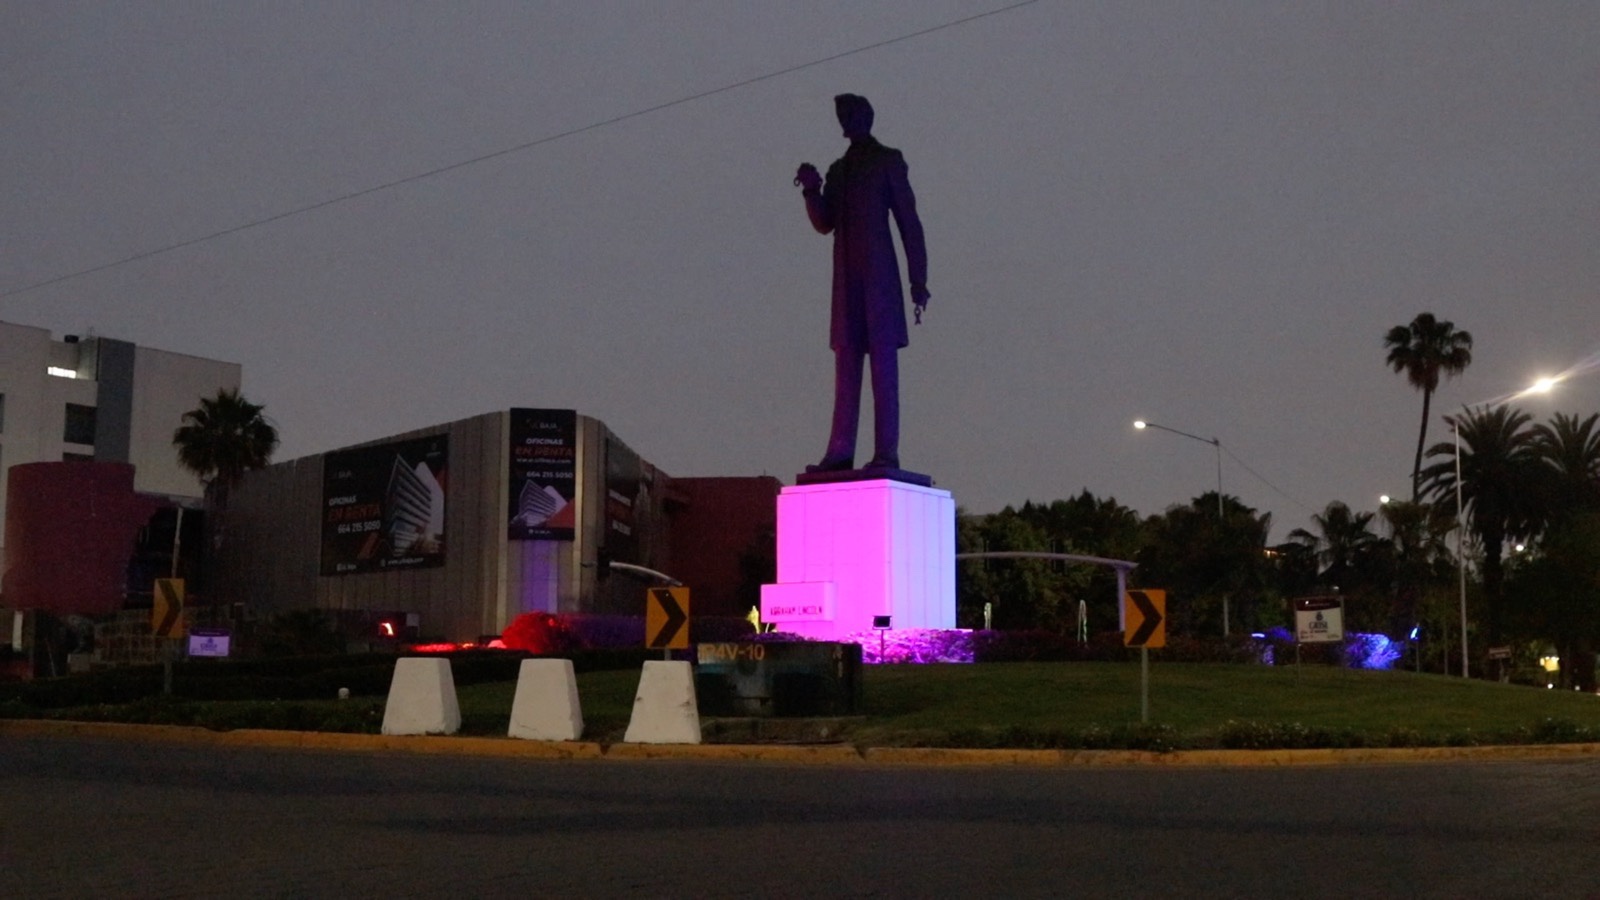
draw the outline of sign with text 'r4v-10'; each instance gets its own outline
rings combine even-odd
[[[1124,597],[1125,647],[1159,648],[1165,646],[1166,628],[1165,606],[1166,602],[1166,590],[1128,590]]]

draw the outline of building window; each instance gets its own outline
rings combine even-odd
[[[62,453],[62,461],[67,462],[93,462],[95,458],[91,455],[71,452]]]
[[[63,440],[68,443],[84,445],[91,445],[95,443],[96,421],[96,407],[67,403],[66,408],[65,423]]]
[[[0,433],[3,433],[4,429],[5,409],[5,395],[0,392]]]

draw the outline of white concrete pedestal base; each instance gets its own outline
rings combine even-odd
[[[386,735],[454,734],[460,729],[461,717],[449,660],[441,658],[402,658],[397,661],[388,696],[381,731]]]
[[[624,740],[631,743],[674,743],[699,744],[702,738],[691,664],[686,661],[645,661],[643,667],[634,706]]]
[[[780,630],[823,641],[872,630],[876,616],[890,616],[893,629],[950,629],[955,627],[955,506],[950,492],[891,480],[868,480],[783,487],[777,502],[777,583],[761,586],[761,619]]]
[[[554,741],[572,741],[580,739],[583,729],[583,721],[572,661],[565,659],[528,659],[521,662],[508,733],[513,738]]]

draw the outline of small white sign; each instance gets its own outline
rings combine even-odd
[[[225,631],[191,631],[188,637],[188,656],[193,657],[228,657],[230,653],[231,634]]]
[[[833,620],[835,612],[835,585],[831,582],[811,582],[805,583],[767,584],[761,588],[761,617],[763,622],[820,621]]]
[[[1343,642],[1342,610],[1342,599],[1326,597],[1295,599],[1296,640],[1300,643]]]

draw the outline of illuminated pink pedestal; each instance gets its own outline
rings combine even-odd
[[[826,640],[872,629],[874,616],[891,615],[893,628],[955,628],[955,523],[953,498],[947,491],[887,479],[784,487],[778,499],[777,582],[762,588],[762,619],[781,631]]]

